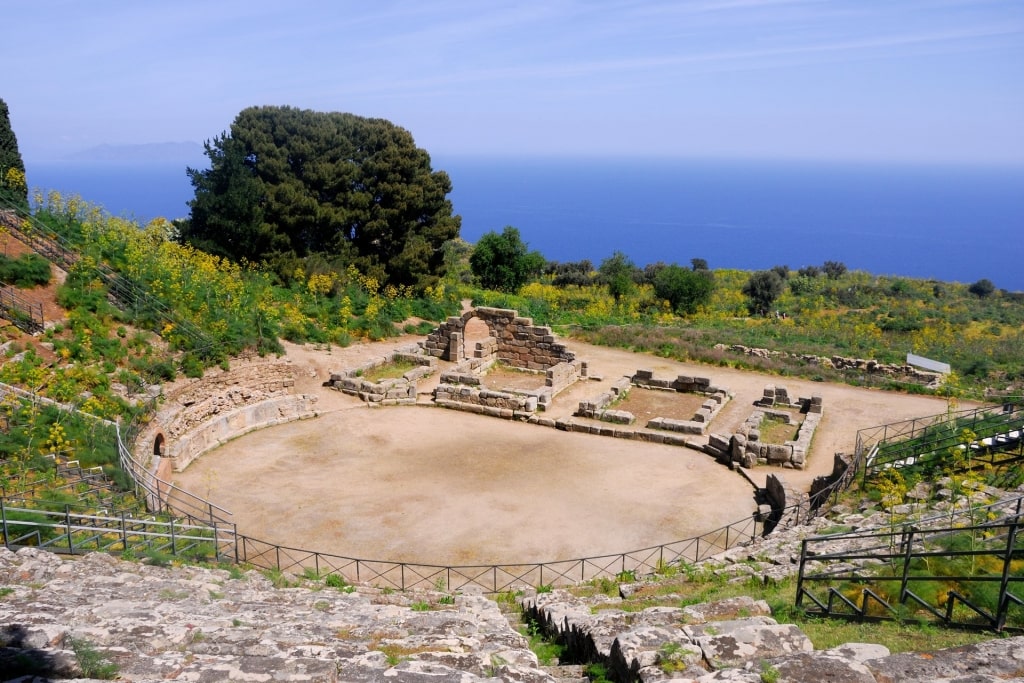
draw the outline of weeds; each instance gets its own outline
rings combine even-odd
[[[74,652],[84,678],[89,678],[109,680],[116,678],[119,670],[118,666],[105,658],[99,653],[91,642],[85,639],[75,638],[70,638],[67,646]]]

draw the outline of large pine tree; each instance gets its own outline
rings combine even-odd
[[[27,186],[25,178],[25,167],[18,146],[17,139],[11,126],[8,106],[4,100],[0,97],[0,203],[6,204],[12,202],[19,204],[27,204]]]
[[[338,265],[351,264],[383,281],[420,287],[433,283],[443,270],[442,243],[459,235],[460,217],[452,214],[452,204],[446,197],[452,187],[447,173],[432,170],[429,155],[416,146],[409,132],[385,120],[365,118],[345,113],[324,113],[287,107],[255,107],[242,110],[228,131],[205,145],[211,168],[188,170],[195,192],[189,220],[182,225],[182,238],[195,246],[236,259],[267,261],[287,276],[295,260],[315,256]]]

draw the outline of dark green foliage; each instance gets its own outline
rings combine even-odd
[[[833,261],[826,261],[823,265],[821,269],[829,279],[837,279],[847,272],[847,267],[843,262]]]
[[[540,273],[545,263],[543,256],[537,251],[528,251],[528,246],[521,238],[518,229],[512,226],[506,226],[500,234],[491,231],[483,235],[478,242],[470,258],[470,265],[473,273],[484,288],[506,292],[515,292],[532,277]]]
[[[173,381],[176,376],[176,370],[172,361],[168,359],[163,359],[149,360],[142,358],[137,358],[132,360],[133,369],[140,375],[146,378],[152,382]]]
[[[0,254],[0,282],[11,284],[21,288],[26,288],[48,284],[51,279],[51,272],[49,262],[38,254],[28,253],[14,259]]]
[[[607,286],[609,292],[617,302],[632,291],[636,280],[642,277],[642,273],[636,266],[623,252],[615,251],[612,256],[602,261],[598,271],[598,278],[601,283]]]
[[[552,284],[559,287],[571,285],[586,286],[593,284],[594,278],[594,267],[590,260],[585,259],[580,261],[559,263],[555,262],[549,263],[547,270],[553,277]]]
[[[28,195],[25,180],[25,166],[19,150],[16,136],[11,126],[8,106],[4,100],[0,97],[0,202],[4,203],[9,202],[19,205],[27,205]]]
[[[659,298],[668,300],[674,311],[681,314],[693,314],[699,306],[706,304],[710,300],[714,287],[713,274],[707,270],[699,271],[691,270],[672,264],[660,269],[655,276],[653,282],[655,293]]]
[[[186,353],[181,360],[181,369],[185,376],[191,378],[201,378],[204,373],[204,365],[201,358],[193,353]]]
[[[975,282],[969,286],[969,292],[980,298],[985,298],[991,295],[995,292],[996,288],[994,284],[988,279],[984,278]]]
[[[776,265],[771,268],[771,271],[779,275],[782,280],[788,280],[790,274],[790,270],[788,265]]]
[[[748,308],[751,313],[767,315],[776,299],[782,294],[784,287],[784,281],[775,270],[769,271],[760,271],[753,273],[742,289],[742,293],[749,298]]]
[[[663,261],[659,261],[652,264],[647,264],[642,271],[641,283],[653,285],[658,274],[668,266]]]
[[[297,259],[318,256],[340,267],[349,264],[384,282],[422,287],[435,283],[444,268],[442,245],[459,234],[460,218],[452,215],[450,178],[443,171],[432,171],[429,154],[416,146],[409,132],[381,119],[370,119],[343,113],[324,113],[285,107],[251,107],[240,112],[229,130],[205,145],[212,166],[207,170],[188,169],[195,192],[190,219],[179,226],[183,241],[235,260],[269,261],[283,277],[289,277]]]

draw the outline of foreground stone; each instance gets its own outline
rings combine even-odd
[[[391,594],[369,587],[342,590],[320,586],[276,588],[260,572],[250,571],[235,578],[226,570],[191,567],[165,568],[123,561],[98,553],[74,560],[29,548],[14,553],[0,547],[0,586],[11,589],[0,601],[0,681],[35,675],[42,679],[83,677],[85,664],[73,651],[72,642],[88,643],[100,657],[117,666],[120,681],[183,681],[477,681],[487,678],[542,683],[554,680],[539,667],[523,636],[513,630],[494,602],[481,595],[458,595],[450,605],[441,593]]]
[[[900,683],[1024,681],[1024,636],[933,652],[891,655],[883,645],[853,643],[817,652],[808,638],[795,624],[776,624],[765,601],[744,597],[685,607],[655,607],[632,613],[613,608],[618,600],[604,596],[579,598],[562,589],[523,597],[526,614],[567,646],[567,657],[602,662],[616,681],[675,681],[755,683],[786,683],[827,681],[831,683]]]
[[[116,665],[118,681],[369,681],[467,683],[488,679],[524,683],[555,683],[551,669],[539,666],[524,637],[514,630],[495,602],[480,594],[392,593],[367,586],[331,588],[318,581],[291,580],[293,585],[276,588],[263,574],[186,566],[167,568],[123,561],[99,553],[72,560],[34,549],[0,552],[0,681],[80,680],[96,672],[79,646],[87,644],[98,658]],[[825,651],[814,651],[808,638],[794,625],[776,623],[765,601],[744,597],[683,607],[652,607],[636,613],[616,609],[619,599],[602,596],[585,599],[557,590],[522,598],[528,615],[568,645],[564,663],[604,663],[615,681],[697,681],[881,683],[1024,681],[1024,636],[936,652],[892,655],[881,645],[851,644]],[[564,667],[578,680],[579,668]]]

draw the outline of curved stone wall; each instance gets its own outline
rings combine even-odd
[[[169,471],[181,471],[200,455],[244,434],[266,427],[315,416],[315,396],[294,393],[296,369],[285,360],[256,358],[248,360],[234,360],[228,370],[213,368],[202,378],[191,380],[168,391],[161,401],[160,407],[132,445],[133,454],[138,462],[145,463],[148,473],[165,478]]]

